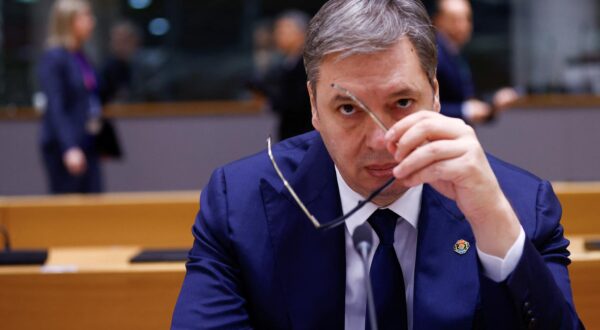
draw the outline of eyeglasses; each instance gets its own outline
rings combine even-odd
[[[300,199],[279,168],[274,158],[271,146],[271,139],[270,135],[267,139],[267,145],[268,155],[277,174],[292,197],[314,226],[317,229],[322,229],[324,230],[336,227],[342,224],[351,216],[372,200],[387,188],[395,181],[394,177],[391,178],[380,187],[374,191],[364,200],[359,201],[356,206],[347,213],[326,223],[322,223],[311,213]],[[371,119],[383,130],[387,133],[388,129],[383,123],[364,103],[348,90],[341,86],[335,83],[331,85],[331,87],[340,91],[350,98],[354,102],[364,111],[368,114]]]

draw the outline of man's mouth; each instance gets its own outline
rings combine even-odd
[[[373,176],[376,177],[385,177],[387,178],[393,176],[392,172],[393,168],[398,164],[395,163],[388,163],[384,164],[378,164],[370,165],[365,167],[368,173]]]

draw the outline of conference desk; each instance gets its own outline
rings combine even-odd
[[[139,252],[141,248],[131,247],[89,247],[85,248],[55,248],[50,250],[49,257],[45,266],[10,266],[0,267],[0,329],[169,329],[171,316],[185,272],[183,262],[166,263],[130,264],[128,260]]]
[[[40,196],[20,197],[0,197],[0,223],[9,228],[14,248],[31,248],[127,245],[163,248],[186,248],[192,245],[191,227],[199,207],[199,191],[176,191],[172,192],[115,193],[92,195]],[[584,235],[600,235],[600,182],[554,182],[553,186],[563,207],[563,215],[562,222],[567,236]]]
[[[30,266],[18,266],[0,267],[0,328],[5,329],[165,329],[169,327],[171,316],[185,272],[183,262],[166,263],[130,264],[129,259],[141,250],[136,247],[116,247],[52,248],[46,265],[42,267]],[[571,237],[572,264],[569,268],[576,307],[587,328],[597,330],[600,326],[600,251],[585,251],[584,246],[584,237]]]
[[[183,263],[131,264],[127,261],[143,247],[190,247],[192,238],[190,229],[197,211],[199,191],[184,192],[128,193],[82,196],[78,195],[0,198],[0,222],[6,225],[12,233],[14,246],[18,248],[51,248],[46,266],[0,267],[0,329],[168,329],[173,307],[185,272]],[[584,234],[600,237],[600,223],[596,217],[600,212],[600,183],[555,183],[554,186],[564,210],[563,221],[567,235],[571,240],[572,263],[569,267],[576,306],[587,327],[591,329],[600,328],[600,252],[584,251]]]
[[[112,193],[106,194],[14,197],[0,197],[0,222],[9,230],[14,248],[31,248],[127,245],[162,248],[189,248],[192,243],[191,227],[199,207],[199,191]]]
[[[569,249],[571,256],[572,263],[569,267],[569,271],[574,299],[577,310],[587,329],[600,329],[600,292],[600,251],[589,251],[584,248],[584,243],[586,239],[600,239],[600,236],[580,236],[568,237],[571,242]]]
[[[565,229],[566,235],[600,235],[600,182],[553,182],[552,185],[561,203],[563,211],[561,222]]]

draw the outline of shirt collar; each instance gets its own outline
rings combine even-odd
[[[421,204],[421,200],[423,184],[409,188],[406,192],[391,204],[386,207],[402,217],[412,226],[417,229],[419,215]],[[351,189],[342,177],[336,165],[335,169],[342,208],[344,214],[350,211],[360,201],[365,198]],[[350,233],[353,233],[355,228],[363,224],[371,214],[375,212],[378,208],[376,204],[369,202],[346,220],[346,227]]]

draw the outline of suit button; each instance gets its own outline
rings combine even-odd
[[[537,319],[535,318],[531,318],[528,325],[528,329],[535,329],[537,326]]]
[[[526,315],[531,318],[533,315],[533,311],[530,309],[526,311]]]

